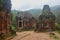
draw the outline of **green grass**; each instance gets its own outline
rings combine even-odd
[[[56,33],[57,31],[60,35],[60,23],[55,23],[56,27]]]
[[[57,35],[55,34],[50,34],[50,37],[55,38],[53,39],[58,39]]]
[[[9,33],[6,34],[8,35],[4,35],[0,36],[0,40],[4,40],[9,37],[13,35],[9,32]]]

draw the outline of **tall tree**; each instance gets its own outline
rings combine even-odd
[[[7,11],[11,11],[11,0],[0,0],[0,9],[6,9]]]

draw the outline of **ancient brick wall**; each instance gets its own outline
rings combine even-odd
[[[10,13],[11,12],[11,0],[0,0],[0,35],[2,33],[6,35],[8,30],[8,24],[11,22],[11,17],[8,16],[12,16],[7,14],[12,14]],[[7,19],[9,19],[8,21]],[[9,17],[9,18],[8,17]],[[9,22],[8,22],[9,21]]]
[[[55,30],[56,26],[55,28],[55,16],[50,10],[49,6],[48,5],[44,5],[42,13],[39,18],[39,23],[40,21],[39,26],[38,28],[40,32],[41,31],[43,30],[44,31],[48,31]]]

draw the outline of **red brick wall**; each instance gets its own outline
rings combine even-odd
[[[11,25],[10,21],[11,22],[12,22],[11,19],[11,14],[10,14],[7,16],[8,12],[7,14],[6,11],[2,10],[0,12],[0,32],[4,33],[2,34],[7,34],[8,29],[7,28],[9,23]],[[7,21],[7,18],[6,17],[9,17]]]

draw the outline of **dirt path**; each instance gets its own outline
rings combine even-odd
[[[17,32],[17,36],[16,36],[12,39],[10,40],[53,40],[53,39],[49,37],[48,33],[38,33],[31,31],[27,31],[23,32]]]

